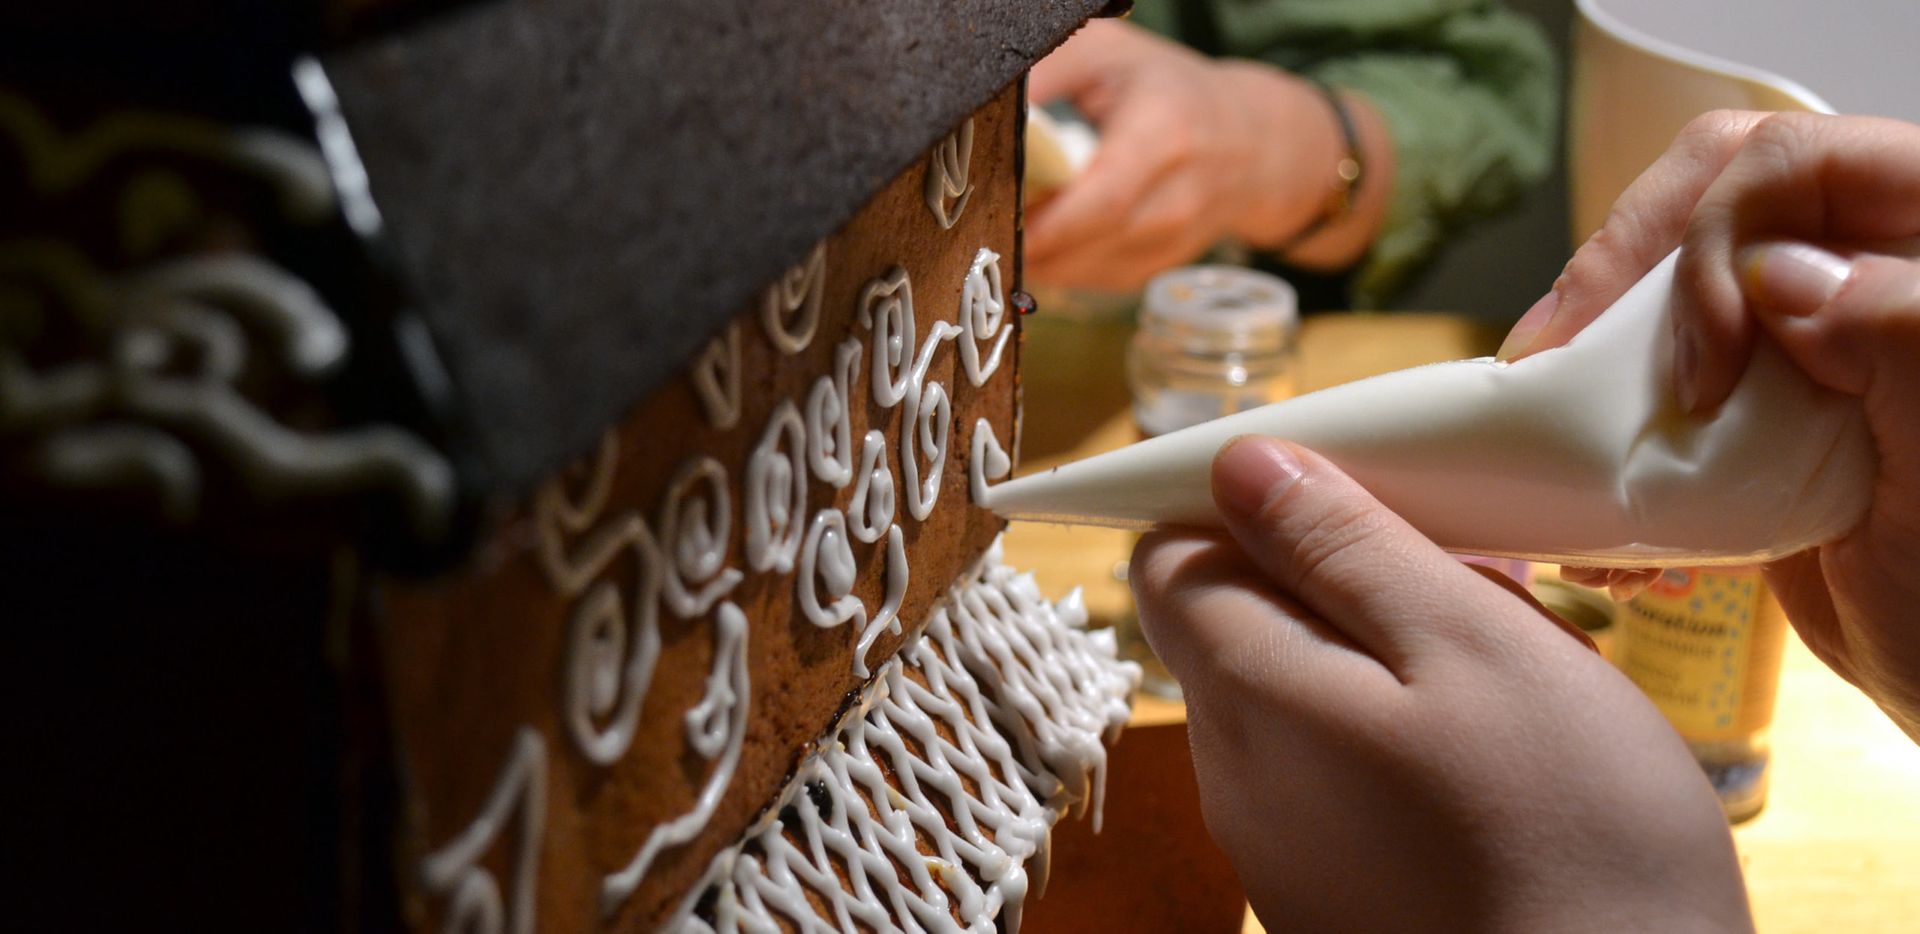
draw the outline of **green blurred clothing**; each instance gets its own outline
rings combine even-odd
[[[1369,252],[1348,279],[1352,307],[1377,307],[1408,280],[1456,227],[1509,206],[1551,169],[1558,128],[1559,84],[1554,52],[1536,24],[1491,0],[1138,0],[1132,21],[1213,55],[1256,59],[1366,96],[1391,128],[1396,158],[1393,196],[1383,226]]]

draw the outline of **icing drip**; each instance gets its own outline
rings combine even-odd
[[[904,268],[896,267],[885,277],[872,280],[864,288],[860,302],[860,320],[872,333],[872,393],[876,404],[890,408],[902,400],[911,382],[916,329],[910,278]]]
[[[523,725],[516,733],[512,749],[480,813],[457,837],[422,860],[421,873],[426,890],[434,895],[451,897],[441,928],[446,932],[468,932],[530,934],[534,929],[536,903],[533,890],[537,873],[546,809],[546,745],[539,732]],[[488,849],[506,832],[514,837],[514,854],[510,863],[511,909],[504,905],[499,885],[482,859]],[[519,827],[509,830],[507,823],[517,809],[520,815]]]
[[[1000,565],[996,550],[952,589],[918,636],[881,670],[856,709],[799,768],[764,820],[710,863],[705,883],[685,899],[667,928],[680,931],[870,930],[995,931],[995,915],[1017,930],[1020,902],[1043,868],[1050,829],[1060,810],[1076,800],[1098,799],[1105,768],[1103,740],[1124,726],[1139,668],[1116,660],[1111,632],[1086,632],[1084,610],[1073,597],[1054,605],[1040,598],[1031,578]]]
[[[987,248],[981,248],[973,262],[964,284],[959,319],[962,332],[959,349],[963,368],[970,382],[978,388],[997,370],[1004,350],[1013,332],[1012,327],[1002,328],[1006,315],[997,253]],[[993,341],[992,349],[985,359],[981,359],[980,342]]]
[[[888,529],[888,564],[887,583],[880,611],[864,626],[854,652],[853,671],[859,677],[866,677],[871,673],[865,658],[882,631],[900,632],[898,613],[908,587],[910,570],[905,550],[903,532],[897,524]]]
[[[819,378],[811,391],[806,409],[807,419],[808,459],[819,478],[837,488],[844,487],[853,477],[851,430],[851,390],[858,377],[861,345],[857,339],[850,339],[837,347],[833,372]]]
[[[749,566],[758,571],[790,572],[799,543],[806,506],[806,465],[804,459],[807,434],[793,401],[785,400],[777,407],[748,463],[744,494],[746,499],[745,546]],[[780,450],[784,441],[785,453]]]
[[[917,520],[925,520],[935,504],[948,452],[952,418],[950,404],[943,386],[937,382],[925,383],[924,390],[909,394],[901,430],[902,448],[901,460],[908,512]],[[918,452],[926,451],[929,464],[923,480],[920,470]],[[937,341],[936,337],[929,340],[929,347]]]
[[[684,462],[667,490],[658,526],[667,556],[664,586],[667,606],[683,619],[692,619],[705,613],[743,578],[741,571],[724,567],[730,532],[731,510],[725,470],[716,459],[704,456]],[[695,495],[694,486],[704,482],[706,495]]]
[[[1010,457],[998,441],[991,424],[984,417],[976,420],[974,428],[969,466],[970,488],[974,504],[982,506],[987,502],[988,481],[1003,478],[1011,472],[1012,466]]]
[[[942,229],[951,229],[961,216],[973,191],[969,180],[974,131],[973,121],[970,117],[962,126],[935,146],[929,156],[929,163],[925,177],[924,192],[927,204]]]
[[[862,542],[876,542],[895,519],[895,490],[893,478],[886,461],[886,440],[883,432],[871,429],[865,436],[857,481],[847,511],[851,533]]]
[[[601,905],[603,915],[611,916],[640,885],[654,859],[667,848],[683,845],[702,834],[736,770],[742,751],[750,700],[747,655],[747,618],[732,602],[721,603],[714,617],[714,659],[704,699],[686,715],[690,745],[705,758],[719,757],[692,810],[656,828],[625,868],[603,879]]]
[[[797,579],[797,600],[804,616],[816,626],[823,628],[838,626],[857,616],[864,616],[864,609],[858,597],[852,594],[857,567],[850,545],[845,514],[829,507],[816,513],[811,522],[801,551]],[[820,601],[819,587],[823,582],[833,602],[824,606]]]
[[[789,355],[802,351],[809,345],[817,328],[825,278],[825,242],[817,245],[806,260],[789,270],[773,285],[768,288],[763,301],[763,324],[770,340],[783,353]]]
[[[726,431],[736,426],[742,413],[740,374],[741,341],[739,327],[736,322],[714,339],[696,359],[692,371],[692,379],[696,392],[710,425],[717,430]]]
[[[606,766],[624,755],[631,743],[660,650],[658,607],[662,576],[661,557],[656,542],[640,516],[628,512],[595,526],[610,493],[617,452],[613,434],[605,437],[580,502],[570,502],[559,478],[546,483],[535,496],[534,511],[540,563],[552,587],[574,601],[570,616],[563,683],[564,721],[574,742],[591,762]],[[629,606],[615,581],[604,576],[622,553],[631,553],[639,570]],[[590,530],[569,553],[566,538]]]

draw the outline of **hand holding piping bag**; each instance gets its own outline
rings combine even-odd
[[[1531,607],[1456,564],[1318,455],[1277,441],[1240,439],[1214,461],[1215,499],[1229,534],[1161,530],[1142,539],[1131,573],[1146,635],[1182,683],[1208,826],[1235,862],[1257,911],[1273,922],[1331,928],[1750,930],[1751,924],[1729,838],[1712,792],[1673,733],[1625,678],[1546,624]],[[1879,120],[1718,113],[1697,122],[1623,198],[1605,230],[1582,249],[1549,296],[1521,321],[1502,356],[1512,358],[1564,343],[1684,241],[1677,376],[1692,410],[1712,411],[1734,386],[1762,332],[1815,383],[1860,400],[1878,453],[1871,506],[1857,528],[1834,542],[1770,564],[1767,575],[1808,644],[1916,736],[1920,729],[1920,441],[1920,264],[1863,251],[1815,251],[1807,243],[1889,245],[1920,236],[1920,128]]]
[[[1696,413],[1712,411],[1725,399],[1763,335],[1819,385],[1860,400],[1879,456],[1871,507],[1858,528],[1839,540],[1768,564],[1766,577],[1803,639],[1820,658],[1875,700],[1911,736],[1920,739],[1920,552],[1920,260],[1920,127],[1891,120],[1721,112],[1697,119],[1618,201],[1605,227],[1579,250],[1549,294],[1518,322],[1501,355],[1516,359],[1566,342],[1675,246],[1684,246],[1677,273],[1675,381],[1682,403]],[[1575,571],[1575,579],[1633,587],[1649,574]]]
[[[1144,632],[1184,688],[1193,758],[1209,830],[1234,862],[1256,912],[1275,930],[1748,930],[1751,925],[1730,838],[1712,791],[1686,748],[1644,696],[1596,653],[1561,631],[1524,597],[1452,559],[1318,454],[1267,438],[1242,438],[1229,444],[1214,461],[1212,485],[1228,534],[1169,529],[1148,533],[1135,553],[1131,573]]]

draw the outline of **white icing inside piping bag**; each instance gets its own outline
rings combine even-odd
[[[1381,375],[1226,417],[989,488],[983,505],[1009,518],[1141,528],[1157,524],[1220,526],[1208,481],[1211,459],[1228,440],[1248,433],[1302,443],[1330,459],[1435,542],[1452,551],[1603,567],[1746,564],[1781,557],[1840,537],[1859,521],[1868,505],[1876,455],[1858,401],[1816,386],[1764,336],[1729,400],[1709,418],[1683,416],[1673,393],[1669,304],[1677,254],[1671,255],[1569,344],[1510,364],[1486,358],[1444,363]]]

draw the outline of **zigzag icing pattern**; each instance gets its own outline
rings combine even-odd
[[[991,932],[1003,911],[1003,930],[1017,930],[1022,902],[1029,888],[1044,889],[1045,856],[1054,817],[1071,805],[1092,809],[1097,831],[1105,777],[1106,747],[1125,724],[1139,668],[1116,660],[1112,632],[1085,630],[1086,614],[1077,590],[1056,604],[1043,600],[1033,579],[1001,564],[998,543],[975,570],[951,588],[918,637],[882,668],[856,707],[816,753],[803,762],[775,804],[739,843],[714,858],[705,881],[682,905],[667,929],[686,932],[882,930]]]

